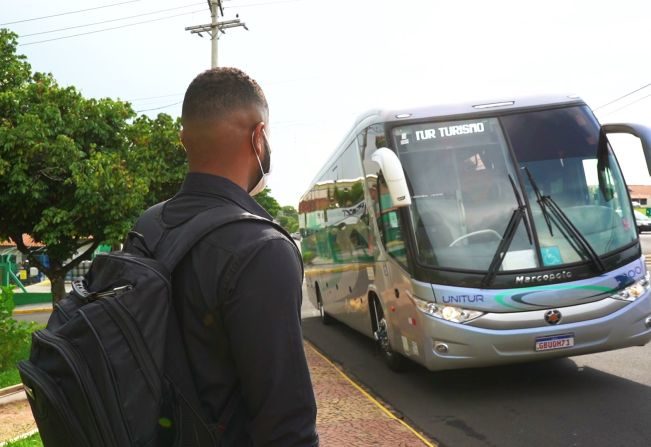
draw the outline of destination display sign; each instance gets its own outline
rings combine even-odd
[[[393,137],[400,152],[410,152],[422,149],[449,149],[455,147],[464,147],[483,144],[499,143],[501,137],[498,123],[496,119],[475,120],[417,124],[398,127],[393,129]]]

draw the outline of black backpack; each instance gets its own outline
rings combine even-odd
[[[234,205],[218,207],[203,212],[173,228],[165,225],[160,217],[164,203],[149,209],[139,221],[122,251],[96,256],[85,279],[73,281],[73,290],[56,305],[45,329],[34,332],[29,360],[20,362],[18,367],[40,435],[46,447],[217,446],[237,403],[234,392],[218,421],[206,421],[192,380],[172,298],[171,273],[177,264],[201,238],[216,228],[238,220],[259,220],[281,228],[270,221],[248,213]]]

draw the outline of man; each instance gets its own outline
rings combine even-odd
[[[242,221],[220,227],[197,244],[173,272],[174,294],[195,385],[206,414],[212,422],[218,421],[232,395],[236,400],[235,411],[224,433],[223,445],[240,447],[253,446],[318,446],[315,426],[316,406],[302,341],[300,314],[302,295],[302,264],[295,244],[269,223],[254,221]],[[267,137],[268,107],[264,94],[256,82],[238,69],[218,68],[201,73],[189,84],[183,103],[181,140],[187,152],[189,171],[178,194],[165,205],[162,219],[173,226],[211,207],[235,204],[250,213],[272,219],[251,196],[263,189],[270,166],[271,151]]]

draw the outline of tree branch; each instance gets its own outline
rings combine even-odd
[[[32,250],[24,244],[22,234],[20,235],[10,235],[10,239],[15,243],[18,250],[28,258],[40,271],[44,272],[48,277],[52,270],[48,268],[37,259],[34,255]]]

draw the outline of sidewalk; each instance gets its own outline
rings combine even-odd
[[[308,342],[304,341],[304,345],[318,407],[317,425],[322,447],[432,447],[436,445],[421,435],[413,428],[390,412],[387,408],[357,384],[340,369]],[[13,313],[26,317],[51,310],[51,306],[20,306]],[[317,316],[318,312],[305,298],[301,312],[303,318]],[[0,409],[0,416],[11,408],[7,406]]]
[[[428,440],[406,423],[395,416],[371,395],[365,391],[308,342],[305,342],[305,350],[309,366],[318,408],[317,425],[322,447],[433,447],[437,445]]]

